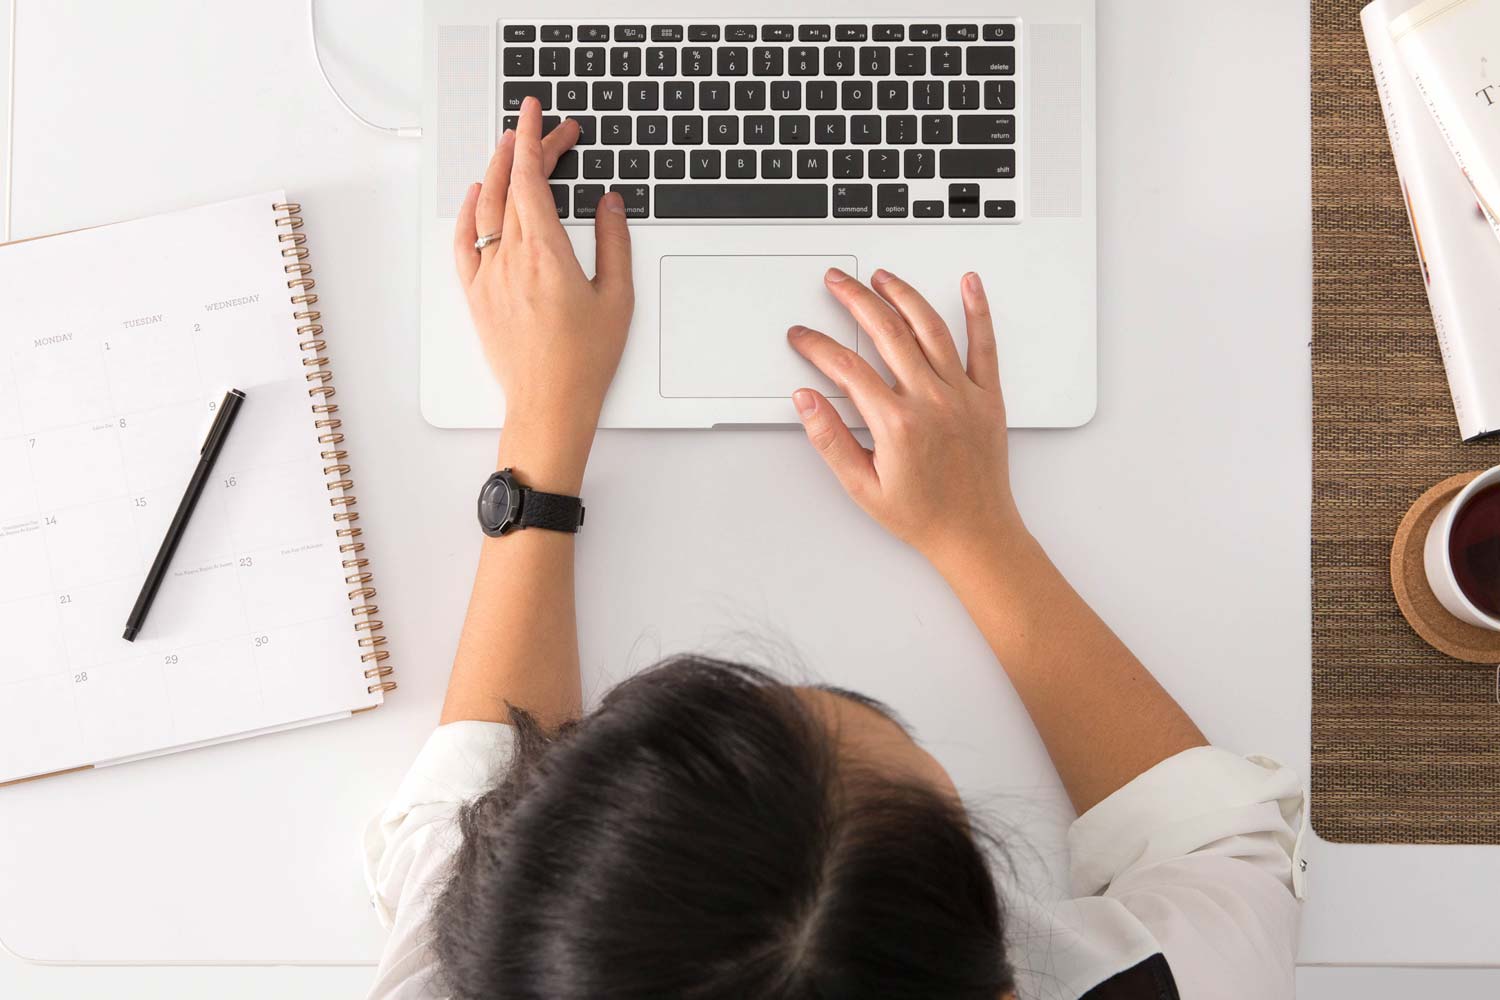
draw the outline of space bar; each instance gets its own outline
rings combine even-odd
[[[828,214],[828,185],[822,184],[658,184],[654,188],[656,217],[661,219],[720,218],[826,218]]]

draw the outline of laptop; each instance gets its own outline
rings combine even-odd
[[[864,280],[882,266],[926,294],[965,348],[959,280],[968,269],[980,272],[992,301],[1009,423],[1021,427],[1076,427],[1090,420],[1096,409],[1095,1],[1013,0],[991,3],[803,3],[768,0],[746,7],[705,3],[604,4],[510,0],[426,0],[421,169],[421,406],[427,421],[444,428],[499,426],[504,403],[473,333],[450,253],[454,220],[468,184],[482,177],[491,151],[527,95],[541,100],[548,128],[568,115],[582,125],[580,145],[561,160],[550,182],[558,213],[586,269],[592,270],[594,207],[605,191],[621,192],[632,229],[637,309],[621,365],[602,412],[603,427],[662,428],[797,423],[790,394],[805,384],[824,390],[852,426],[859,423],[856,410],[786,344],[785,330],[798,323],[824,331],[881,367],[873,342],[824,290],[823,273],[834,265]]]

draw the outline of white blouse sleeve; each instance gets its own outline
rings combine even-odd
[[[1241,757],[1211,746],[1186,750],[1150,769],[1081,816],[1068,831],[1073,893],[1116,900],[1149,930],[1165,956],[1183,998],[1206,997],[1263,1000],[1294,996],[1294,963],[1303,880],[1302,843],[1307,813],[1303,788],[1290,770],[1264,757]]]
[[[435,961],[430,948],[429,916],[460,840],[455,820],[461,806],[491,788],[512,758],[514,731],[509,725],[465,720],[441,726],[431,734],[390,803],[367,823],[363,838],[364,876],[377,918],[390,932],[369,997],[373,1000],[413,1000],[430,997]]]

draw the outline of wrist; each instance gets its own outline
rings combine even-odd
[[[496,468],[511,468],[523,486],[545,492],[576,496],[580,493],[593,438],[593,427],[560,426],[554,422],[536,422],[508,417],[501,436]]]
[[[944,579],[955,589],[978,573],[1003,572],[1023,561],[1028,554],[1041,551],[1040,545],[1021,519],[1019,513],[985,522],[978,530],[960,532],[932,547],[923,554]]]

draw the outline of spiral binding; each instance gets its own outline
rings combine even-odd
[[[344,441],[338,404],[331,401],[335,393],[320,314],[314,307],[318,302],[302,220],[300,202],[273,203],[281,247],[287,281],[300,348],[305,354],[303,362],[314,421],[325,464],[326,488],[336,494],[329,499],[348,587],[348,600],[359,603],[350,608],[364,664],[368,693],[393,691],[398,685],[391,677],[395,669],[386,662],[389,657],[378,606],[373,601],[377,594],[364,552],[356,497],[348,491],[353,488],[347,451],[340,447]]]

